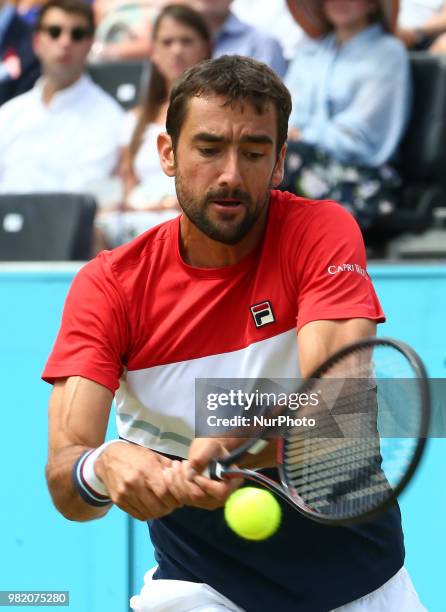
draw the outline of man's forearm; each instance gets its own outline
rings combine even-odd
[[[80,496],[75,487],[72,476],[73,467],[80,455],[90,449],[87,447],[76,445],[63,448],[54,453],[49,459],[46,468],[46,477],[49,490],[54,504],[61,514],[69,520],[78,521],[87,521],[102,517],[108,512],[110,506],[106,506],[98,507],[87,504]]]

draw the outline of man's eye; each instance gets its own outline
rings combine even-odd
[[[199,148],[199,152],[204,156],[209,157],[215,155],[218,151],[218,149],[209,147],[205,147],[207,148]]]
[[[245,154],[246,157],[253,160],[259,159],[263,157],[265,153],[261,152],[246,151]]]

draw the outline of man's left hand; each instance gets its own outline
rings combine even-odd
[[[191,506],[209,510],[213,510],[223,506],[230,494],[242,484],[243,479],[233,479],[222,481],[214,481],[201,474],[213,458],[225,456],[228,452],[227,444],[231,449],[234,445],[234,441],[229,439],[203,438],[194,440],[190,448],[188,460],[184,461],[174,461],[171,467],[164,470],[164,477],[170,492],[183,505]],[[237,441],[239,445],[241,441]]]

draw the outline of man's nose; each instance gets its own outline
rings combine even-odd
[[[222,165],[219,180],[219,184],[227,186],[233,188],[241,186],[242,182],[242,177],[240,167],[240,161],[237,152],[233,151],[227,153],[224,157],[222,161]]]
[[[60,45],[66,47],[71,45],[72,41],[71,32],[68,30],[63,30],[60,35],[59,40]]]

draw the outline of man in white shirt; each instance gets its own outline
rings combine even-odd
[[[18,193],[62,191],[95,193],[99,185],[113,173],[118,161],[120,123],[124,113],[115,101],[91,81],[90,77],[84,74],[87,56],[93,39],[94,25],[92,8],[80,0],[51,0],[42,7],[37,23],[33,46],[42,66],[42,77],[31,90],[0,107],[0,193]]]
[[[446,32],[446,4],[445,0],[401,0],[398,21],[398,35],[408,48],[414,50],[428,50],[433,53],[442,53],[446,52],[446,41],[444,35]]]

